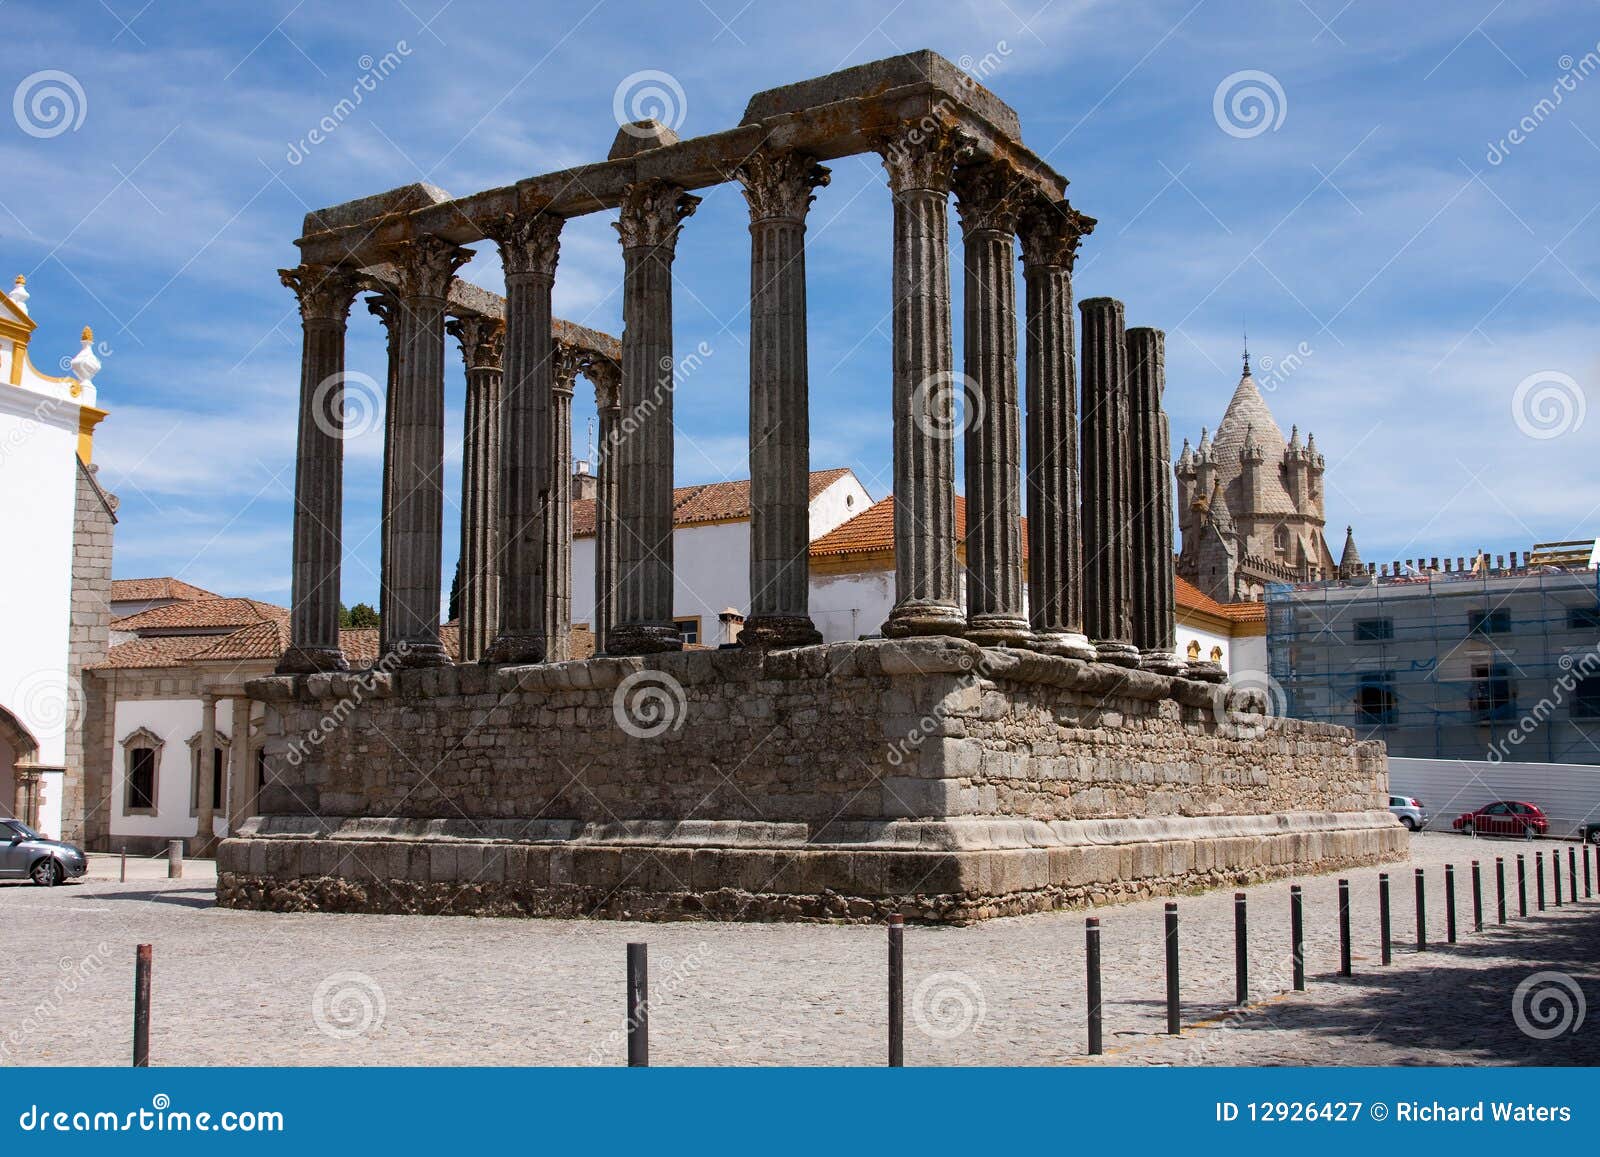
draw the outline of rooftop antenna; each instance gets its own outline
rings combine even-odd
[[[1244,338],[1243,359],[1243,376],[1250,376],[1250,365],[1248,349],[1248,345],[1247,322],[1242,324]]]

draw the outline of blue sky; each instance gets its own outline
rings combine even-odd
[[[1165,328],[1174,440],[1216,423],[1236,382],[1242,324],[1280,424],[1314,431],[1327,460],[1330,538],[1353,522],[1366,559],[1509,550],[1600,531],[1600,413],[1587,414],[1600,374],[1600,10],[1586,3],[1293,3],[845,3],[501,4],[463,0],[224,4],[107,0],[91,4],[9,4],[5,82],[15,114],[0,133],[0,244],[33,293],[35,364],[52,373],[88,323],[101,341],[101,477],[123,500],[114,561],[118,577],[169,573],[214,590],[287,602],[299,335],[293,296],[277,283],[305,211],[424,179],[459,194],[603,157],[617,129],[613,101],[623,80],[645,69],[669,73],[684,95],[672,112],[684,137],[734,126],[752,92],[924,46],[972,68],[1020,114],[1025,141],[1069,178],[1073,203],[1101,221],[1078,262],[1077,294],[1123,298],[1130,323]],[[889,196],[875,158],[842,159],[813,209],[809,245],[814,467],[852,466],[877,497],[889,489]],[[679,242],[676,330],[680,352],[705,342],[712,354],[676,394],[678,484],[746,476],[747,235],[742,197],[728,187],[711,191]],[[620,330],[620,251],[606,213],[567,225],[555,296],[560,315],[615,333]],[[347,443],[345,601],[376,600],[379,436]],[[28,78],[46,69],[71,75],[72,127],[29,119]],[[349,332],[349,367],[383,377],[381,329],[358,305]],[[323,142],[305,147],[309,132],[389,53],[394,63]],[[449,460],[458,473],[462,371],[451,342]],[[1230,115],[1229,96],[1243,85],[1267,92],[1269,124]],[[462,275],[498,291],[498,260],[486,246]],[[579,389],[574,446],[582,447],[593,400]],[[458,529],[447,511],[447,568]]]

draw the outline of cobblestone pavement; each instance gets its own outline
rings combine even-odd
[[[209,880],[187,877],[85,882],[51,890],[0,884],[0,1064],[127,1064],[130,1045],[133,944],[155,944],[152,1050],[156,1064],[618,1064],[624,1059],[624,943],[649,942],[652,1061],[658,1064],[882,1064],[887,940],[882,927],[491,920],[437,917],[289,915],[216,909]],[[1102,910],[1107,1062],[1144,1064],[1255,1063],[1596,1063],[1600,1057],[1593,1025],[1538,1041],[1517,1028],[1511,996],[1536,971],[1558,971],[1582,998],[1600,1000],[1600,897],[1516,919],[1515,855],[1532,857],[1530,844],[1423,833],[1413,838],[1413,862],[1391,866],[1396,962],[1378,967],[1377,869],[1352,870],[1355,978],[1337,979],[1336,879],[1304,878],[1309,992],[1284,995],[1290,983],[1288,880],[1248,888],[1253,1010],[1233,1017],[1233,892],[1180,897],[1184,1036],[1165,1037],[1161,899]],[[907,929],[907,1062],[911,1064],[1086,1064],[1083,912],[1004,919],[973,927]],[[1446,947],[1442,864],[1457,865],[1460,944]],[[1430,952],[1414,952],[1414,867],[1426,869]],[[1512,925],[1494,927],[1494,856],[1507,856]],[[1487,931],[1471,932],[1470,859],[1483,860]],[[1533,1014],[1560,1013],[1559,1000],[1547,994]]]

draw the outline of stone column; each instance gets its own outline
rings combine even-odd
[[[237,836],[239,827],[248,816],[255,785],[253,781],[254,769],[250,754],[249,728],[252,700],[244,696],[235,696],[230,699],[231,707],[228,781],[224,796],[227,812],[229,836]]]
[[[903,128],[880,148],[893,197],[893,453],[896,580],[896,603],[882,629],[886,636],[965,633],[965,618],[959,601],[954,520],[954,446],[953,391],[960,386],[953,369],[949,279],[948,201],[954,167],[967,148],[956,132],[942,125],[929,130],[920,125]]]
[[[591,624],[596,655],[605,653],[610,630],[616,621],[617,579],[618,493],[615,445],[620,436],[621,411],[620,396],[621,369],[617,362],[593,354],[585,360],[583,371],[594,385],[599,426],[596,469],[594,614]]]
[[[1175,620],[1172,506],[1172,475],[1169,466],[1169,433],[1161,402],[1165,387],[1164,332],[1149,327],[1127,330],[1125,340],[1130,409],[1130,491],[1132,554],[1132,641],[1140,650],[1140,667],[1163,674],[1180,674],[1184,665],[1175,652]]]
[[[396,245],[393,260],[397,271],[404,330],[391,410],[395,439],[391,461],[391,522],[389,572],[384,581],[389,590],[388,654],[404,666],[446,665],[451,660],[439,641],[443,510],[445,308],[453,273],[473,256],[471,251],[431,235]]]
[[[609,633],[606,650],[613,654],[642,654],[682,649],[682,639],[673,622],[673,448],[672,395],[674,380],[671,265],[682,220],[693,213],[700,199],[665,181],[648,179],[626,188],[617,227],[624,256],[622,405],[632,428],[622,433],[607,467],[617,466],[621,533],[618,538],[618,616]]]
[[[545,546],[549,492],[550,402],[553,346],[551,298],[563,219],[547,213],[509,215],[485,228],[497,242],[505,270],[506,290],[505,368],[501,402],[500,500],[503,534],[500,542],[501,610],[498,634],[485,659],[494,663],[535,663],[545,660]]]
[[[500,420],[504,323],[479,315],[451,320],[446,327],[458,339],[466,371],[466,387],[463,438],[459,611],[460,663],[479,662],[496,635],[500,618],[498,552]]]
[[[1095,660],[1096,652],[1083,633],[1083,561],[1079,498],[1077,384],[1071,275],[1081,238],[1091,231],[1095,222],[1063,203],[1033,207],[1020,222],[1026,290],[1026,426],[1029,617],[1033,632],[1029,647],[1082,660]]]
[[[216,695],[207,692],[201,694],[202,712],[202,727],[198,761],[199,765],[197,780],[197,832],[194,844],[189,853],[193,857],[203,856],[214,841],[214,814],[213,798],[217,744]]]
[[[748,646],[780,647],[820,643],[822,638],[809,615],[809,431],[806,276],[804,258],[805,221],[814,188],[828,184],[829,171],[807,156],[764,150],[751,154],[737,171],[750,212],[751,254],[749,435],[752,502],[749,615],[739,639]]]
[[[381,480],[380,559],[380,586],[378,598],[379,628],[379,655],[388,651],[389,598],[385,579],[389,572],[391,518],[392,514],[391,465],[394,449],[394,394],[402,340],[404,314],[395,298],[387,294],[379,294],[366,298],[368,310],[382,322],[386,332],[386,361],[385,410],[382,475]]]
[[[285,674],[348,669],[337,638],[340,586],[345,357],[346,317],[359,285],[353,275],[325,266],[304,265],[279,271],[280,278],[299,298],[303,327],[303,337],[293,539],[291,643],[276,669]]]
[[[1091,298],[1080,304],[1083,334],[1082,494],[1086,628],[1101,661],[1124,666],[1139,665],[1139,648],[1132,643],[1132,538],[1129,501],[1130,479],[1129,402],[1125,358],[1124,305],[1110,298]]]
[[[963,234],[964,268],[964,331],[963,350],[966,511],[967,637],[983,645],[1019,645],[1030,639],[1029,623],[1024,614],[1021,536],[1021,447],[1016,356],[1015,235],[1025,187],[1009,167],[981,165],[961,169],[955,179]]]
[[[544,621],[548,660],[559,662],[571,659],[572,481],[571,411],[575,379],[581,367],[581,352],[569,345],[557,343],[552,369],[550,491],[546,543]]]

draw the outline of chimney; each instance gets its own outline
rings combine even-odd
[[[591,473],[589,461],[581,458],[575,460],[571,491],[573,501],[594,501],[597,496],[597,480],[595,475]]]

